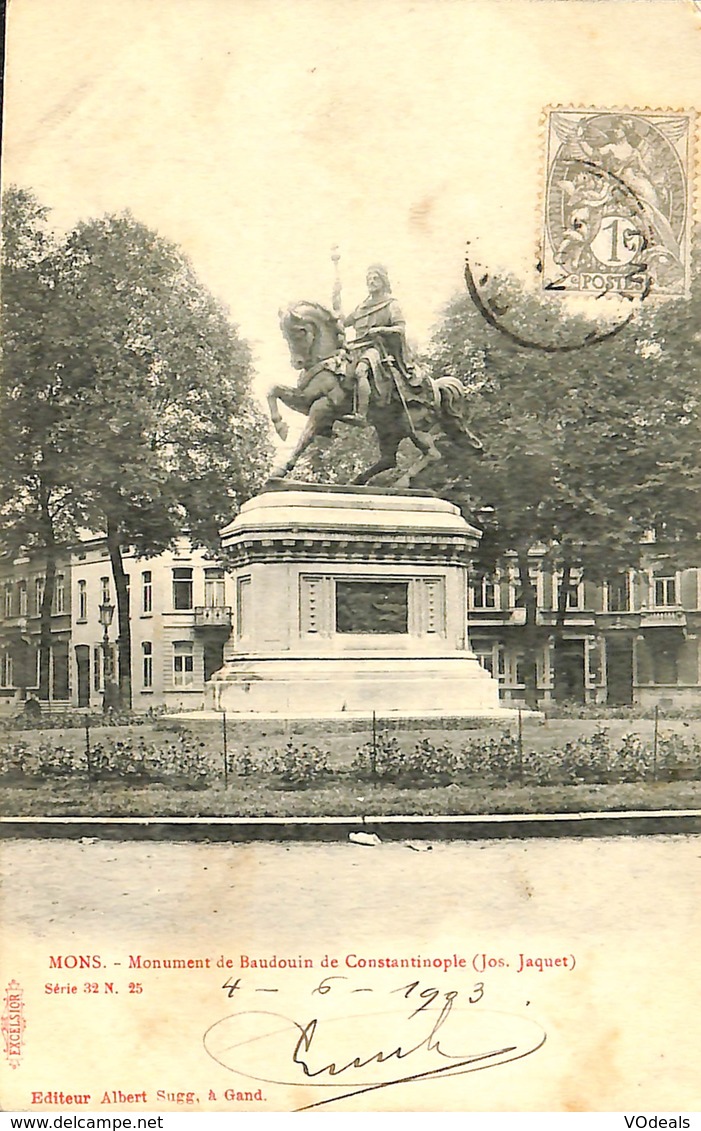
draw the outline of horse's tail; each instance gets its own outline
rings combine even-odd
[[[482,443],[471,431],[467,422],[467,404],[469,397],[469,392],[458,378],[451,376],[443,376],[434,380],[435,387],[439,394],[441,411],[450,427],[466,438],[475,450],[482,451],[483,447]]]

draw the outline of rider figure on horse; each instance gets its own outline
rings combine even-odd
[[[338,275],[333,297],[333,310],[313,301],[298,301],[279,313],[281,328],[289,348],[292,367],[300,373],[295,386],[272,385],[267,396],[272,421],[281,440],[287,440],[288,428],[280,413],[280,403],[308,418],[291,452],[282,459],[272,478],[284,478],[318,436],[332,437],[335,422],[370,423],[376,434],[380,451],[379,459],[354,480],[361,486],[383,472],[396,469],[399,444],[408,439],[422,458],[401,474],[396,482],[404,487],[427,462],[442,459],[436,440],[442,438],[473,450],[481,450],[480,441],[470,433],[467,416],[469,393],[459,378],[448,374],[435,379],[416,368],[406,342],[404,317],[392,293],[386,269],[375,264],[367,270],[368,296],[346,319],[342,318]],[[353,340],[348,342],[346,327],[354,329]]]
[[[367,271],[368,296],[344,320],[344,326],[354,328],[355,336],[348,344],[350,363],[346,373],[345,388],[354,395],[354,413],[343,418],[344,422],[362,425],[367,424],[367,414],[373,389],[377,406],[385,406],[389,404],[396,389],[403,404],[408,397],[415,400],[423,385],[423,380],[414,367],[406,340],[405,321],[399,305],[393,296],[387,269],[379,264],[372,264]]]

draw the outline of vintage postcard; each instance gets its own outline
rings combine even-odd
[[[2,173],[3,370],[0,459],[0,918],[0,1108],[77,1126],[156,1127],[171,1113],[402,1112],[616,1112],[630,1126],[686,1127],[699,1102],[700,1014],[694,967],[701,923],[701,541],[698,499],[701,441],[701,4],[675,0],[10,0],[7,11]]]

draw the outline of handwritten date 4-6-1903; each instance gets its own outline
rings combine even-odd
[[[484,988],[480,982],[468,992],[443,991],[414,982],[377,995],[369,988],[343,987],[348,993],[332,994],[331,977],[320,984],[314,1009],[297,1005],[284,1012],[279,998],[275,998],[275,1012],[260,1009],[242,1010],[216,1021],[202,1036],[207,1055],[231,1072],[264,1082],[308,1088],[319,1088],[318,1098],[306,1107],[326,1106],[356,1093],[407,1084],[420,1079],[442,1079],[492,1068],[533,1054],[545,1043],[545,1032],[535,1019],[499,1010],[487,1010],[481,1004]],[[359,991],[373,996],[352,998]]]

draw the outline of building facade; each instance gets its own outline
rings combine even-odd
[[[701,707],[701,568],[678,570],[669,565],[663,553],[650,546],[646,568],[622,573],[600,585],[572,575],[566,596],[564,617],[558,625],[559,576],[541,567],[535,555],[531,575],[537,591],[536,678],[539,699],[543,705],[554,702],[591,703],[613,706]],[[526,611],[521,602],[517,569],[511,569],[493,578],[478,579],[470,586],[470,639],[483,665],[499,679],[503,701],[521,703],[525,695],[524,639]]]
[[[538,596],[536,663],[538,695],[543,706],[553,702],[591,703],[618,706],[701,707],[701,568],[678,570],[669,565],[661,549],[650,544],[647,568],[622,573],[602,585],[571,577],[562,626],[556,622],[560,579],[542,566],[538,553],[533,555],[532,576]],[[176,549],[145,561],[127,555],[124,566],[129,577],[133,708],[141,713],[151,707],[198,708],[203,702],[205,683],[221,665],[225,645],[233,630],[234,582],[219,563],[183,540]],[[50,701],[58,710],[62,707],[102,708],[106,677],[116,676],[118,623],[116,611],[106,634],[100,620],[100,606],[117,605],[105,539],[89,537],[58,555],[51,628]],[[40,613],[46,568],[40,555],[0,560],[0,704],[11,710],[38,693]],[[473,579],[468,596],[470,642],[482,665],[499,680],[501,701],[517,705],[525,700],[524,611],[515,567],[492,578]]]
[[[39,652],[40,612],[44,594],[45,564],[40,557],[21,556],[0,561],[0,704],[7,704],[22,698],[39,687]],[[49,674],[49,689],[52,699],[67,704],[70,700],[71,589],[69,557],[61,554],[55,577],[51,624],[51,648]]]
[[[133,709],[141,712],[155,706],[170,705],[175,709],[201,706],[205,681],[222,663],[223,647],[231,632],[230,580],[219,563],[183,540],[176,549],[144,561],[127,555],[124,562],[129,582],[132,695]],[[52,617],[52,639],[49,690],[50,703],[59,707],[102,708],[106,681],[116,680],[118,671],[116,595],[104,538],[87,538],[60,553],[57,567]],[[45,569],[42,557],[6,559],[0,563],[0,703],[15,704],[38,693],[40,615]],[[100,619],[100,607],[112,606],[114,616],[106,631]]]

